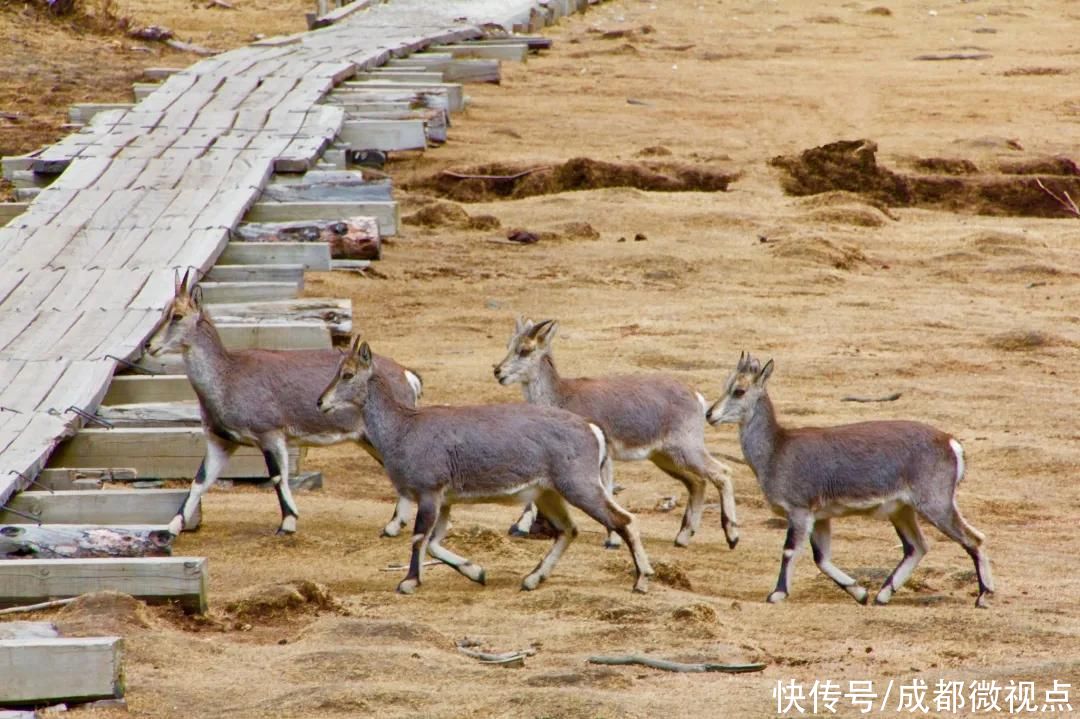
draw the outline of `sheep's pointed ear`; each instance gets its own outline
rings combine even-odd
[[[747,367],[748,356],[745,351],[741,351],[739,360],[736,367],[736,371],[739,372],[745,371]]]
[[[527,326],[528,321],[523,315],[519,315],[515,320],[515,334],[520,334]]]
[[[360,345],[357,355],[359,362],[363,368],[369,367],[372,362],[372,353],[370,347],[366,341]]]
[[[356,333],[352,338],[349,349],[349,354],[352,356],[359,356],[360,347],[363,341],[360,335]]]
[[[757,374],[755,378],[755,383],[759,386],[763,387],[771,375],[774,368],[774,362],[770,358]]]
[[[546,320],[542,322],[533,330],[532,335],[540,344],[549,345],[557,332],[558,324],[557,320]]]
[[[182,297],[187,292],[187,288],[188,270],[181,276],[178,268],[174,270],[174,297]]]
[[[190,292],[190,295],[192,304],[196,309],[201,311],[203,307],[203,292],[201,286],[195,285]]]

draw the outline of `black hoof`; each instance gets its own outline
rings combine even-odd
[[[739,538],[737,537],[736,539],[732,540],[727,540],[728,545],[731,550],[735,549],[739,542]]]
[[[530,533],[522,530],[515,525],[508,530],[508,535],[512,537],[523,538],[529,537]]]

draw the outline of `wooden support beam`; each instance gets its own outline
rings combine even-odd
[[[444,78],[445,82],[466,83],[484,83],[499,84],[501,80],[501,70],[500,61],[496,59],[455,59],[444,71]]]
[[[135,106],[131,103],[76,103],[71,106],[68,113],[69,119],[72,123],[88,124],[97,113],[113,110],[128,110]]]
[[[172,75],[183,71],[185,68],[169,67],[152,67],[143,69],[143,76],[146,80],[153,81],[161,81],[166,79]]]
[[[330,201],[328,202],[301,202],[291,203],[257,202],[252,206],[245,218],[245,222],[252,223],[277,222],[289,222],[307,220],[327,220],[336,221],[359,216],[375,217],[380,235],[384,236],[396,234],[400,219],[397,202],[380,201],[342,202]]]
[[[421,92],[410,90],[408,85],[400,85],[390,89],[339,88],[325,97],[327,103],[344,107],[347,112],[355,108],[361,109],[369,105],[388,105],[390,109],[400,109],[393,106],[405,103],[408,109],[424,108],[444,110],[451,113],[451,95],[446,89],[428,88]]]
[[[58,446],[49,460],[53,466],[70,467],[86,466],[91,467],[125,466],[135,468],[140,478],[181,479],[192,479],[205,454],[205,441],[201,428],[119,428],[112,430],[90,428],[82,430],[69,440]],[[222,477],[268,477],[263,455],[254,447],[241,447],[233,455],[223,473]],[[290,448],[290,473],[297,471],[298,449]]]
[[[418,53],[400,58],[391,58],[384,67],[391,69],[401,68],[410,69],[424,68],[433,71],[442,72],[453,60],[453,55],[448,53],[425,52],[427,53]]]
[[[234,235],[237,239],[253,243],[274,243],[294,241],[324,243],[329,246],[332,259],[379,259],[381,255],[381,236],[377,218],[369,216],[353,216],[343,217],[337,215],[326,219],[302,220],[291,222],[243,223],[236,228]],[[325,201],[347,209],[356,207],[354,201],[329,200]],[[364,200],[359,202],[366,204],[380,200]],[[296,185],[301,189],[307,186]],[[318,202],[306,200],[302,202]]]
[[[84,560],[47,560],[25,559],[0,561],[0,606],[18,606],[56,598],[74,597],[91,592],[109,590],[121,592],[151,603],[178,602],[186,611],[204,613],[207,607],[207,559],[199,557],[163,557]]]
[[[0,202],[0,227],[4,226],[27,210],[29,205],[25,202]]]
[[[276,264],[258,265],[250,264],[230,265],[218,264],[211,268],[207,275],[203,278],[204,282],[227,283],[246,282],[266,282],[291,283],[299,290],[303,290],[304,268],[302,264]]]
[[[384,151],[417,150],[426,148],[426,137],[423,120],[345,120],[339,135],[341,141],[348,144],[354,149],[376,149]]]
[[[464,110],[465,105],[463,88],[460,84],[452,83],[440,83],[436,84],[422,83],[410,83],[379,80],[364,80],[360,81],[348,81],[339,86],[332,95],[347,94],[356,91],[403,92],[418,94],[441,91],[446,93],[447,99],[447,109],[451,112],[458,112]]]
[[[105,482],[130,482],[138,479],[137,473],[131,468],[48,468],[41,471],[35,479],[35,487],[48,491],[69,490],[85,491],[92,490],[100,490]]]
[[[217,323],[233,325],[265,323],[270,320],[291,323],[323,323],[334,336],[348,336],[352,330],[352,302],[347,299],[319,298],[300,298],[295,300],[249,303],[228,303],[209,306],[210,313]],[[351,262],[369,264],[367,260],[331,260],[336,268],[338,262]],[[152,401],[176,401],[184,397],[170,397]]]
[[[466,43],[458,45],[432,46],[432,50],[441,53],[451,53],[455,59],[464,58],[491,59],[518,62],[525,62],[528,52],[528,44],[508,40],[500,44],[482,43]]]
[[[195,401],[185,402],[155,402],[99,406],[96,416],[109,422],[115,427],[158,427],[201,426],[201,417],[199,404]]]
[[[403,68],[381,68],[357,74],[355,80],[379,80],[397,82],[440,83],[444,81],[443,73],[439,71]]]
[[[204,301],[209,304],[231,302],[251,302],[280,300],[294,298],[299,294],[299,289],[295,283],[289,282],[209,282],[203,281],[198,284],[202,288]]]
[[[0,524],[0,559],[18,559],[28,557],[39,559],[56,559],[167,556],[171,553],[171,544],[174,538],[166,525],[119,525],[108,527],[97,525],[53,524]],[[104,492],[81,493],[96,497]]]
[[[93,637],[89,638],[47,638],[0,640],[0,699],[5,705],[36,704],[52,704],[64,701],[90,701],[100,699],[122,697],[124,693],[122,666],[122,639],[118,637]]]
[[[325,243],[300,242],[251,243],[239,242],[229,242],[218,260],[223,264],[271,264],[282,263],[303,265],[305,269],[315,271],[329,271],[331,258],[329,245]]]
[[[218,322],[217,327],[224,343],[229,349],[263,349],[286,350],[315,349],[332,349],[333,345],[329,329],[323,322],[282,322],[278,320],[237,324]]]
[[[159,83],[152,83],[138,82],[132,84],[132,88],[134,100],[137,103],[149,96],[153,92],[163,86]]]
[[[151,376],[145,375],[119,375],[114,377],[102,402],[103,405],[111,405],[153,402],[168,402],[196,400],[196,395],[186,375]]]
[[[177,512],[187,495],[187,489],[150,489],[146,490],[114,490],[91,492],[74,490],[46,491],[27,491],[16,494],[0,512],[0,524],[17,524],[27,521],[26,517],[7,510],[15,510],[23,515],[31,515],[44,524],[107,525],[167,525]],[[200,511],[198,506],[191,522],[185,524],[185,530],[197,527],[200,520]]]

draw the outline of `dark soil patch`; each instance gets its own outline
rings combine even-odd
[[[1057,344],[1057,339],[1049,334],[1040,331],[1018,330],[995,335],[989,338],[989,344],[994,348],[1007,351],[1026,351]]]
[[[883,167],[876,162],[877,144],[868,140],[836,142],[807,150],[796,156],[777,156],[769,164],[782,170],[781,184],[786,193],[797,195],[807,195],[838,190],[859,193],[893,206],[916,206],[956,212],[970,212],[978,214],[1047,217],[1060,217],[1067,214],[1060,204],[1039,186],[1039,180],[1059,193],[1066,192],[1074,197],[1080,194],[1080,177],[1070,173],[1057,174],[1070,167],[1060,161],[1047,169],[1055,169],[1054,175],[976,174],[945,174],[905,175]],[[930,158],[923,163],[937,171],[968,169],[963,161]]]
[[[729,171],[680,163],[653,161],[637,163],[614,163],[581,157],[552,165],[518,165],[506,163],[496,163],[444,171],[411,183],[410,190],[426,190],[460,202],[482,202],[503,199],[513,199],[564,192],[613,187],[629,187],[649,191],[669,192],[702,191],[707,192],[726,191],[738,175]]]

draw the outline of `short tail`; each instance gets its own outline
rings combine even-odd
[[[405,369],[404,371],[405,377],[414,394],[414,403],[418,403],[422,395],[423,388],[423,384],[421,376],[413,370]]]
[[[599,447],[599,457],[598,466],[602,467],[608,459],[606,436],[602,429],[597,425],[589,422],[589,427],[593,432],[597,440]]]
[[[964,450],[962,444],[954,438],[949,438],[949,444],[954,454],[956,461],[956,485],[963,479],[965,472]]]

